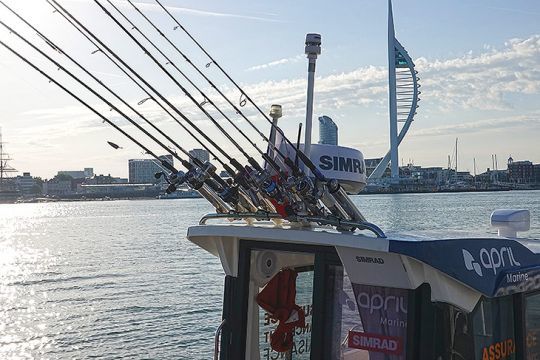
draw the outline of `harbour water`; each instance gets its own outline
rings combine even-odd
[[[203,214],[211,211],[210,206],[202,199],[86,202],[0,205],[0,359],[211,359],[213,344],[213,333],[220,321],[223,275],[219,261],[187,241],[185,237],[187,227],[195,224]],[[540,239],[540,191],[511,191],[513,192],[479,193],[368,195],[353,197],[368,219],[382,227],[387,233],[419,231],[444,234],[450,232],[496,233],[489,226],[489,214],[496,208],[526,208],[531,210],[531,231],[521,235]]]

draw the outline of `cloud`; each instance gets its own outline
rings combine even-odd
[[[172,13],[179,13],[197,16],[213,17],[220,18],[228,18],[259,21],[268,22],[282,22],[281,20],[264,17],[240,14],[226,13],[183,7],[166,5],[165,7]],[[157,11],[164,12],[157,4],[133,1],[141,10],[152,11]],[[116,5],[125,8],[133,8],[125,1],[112,0]],[[88,0],[68,0],[71,2],[84,3],[88,3]],[[275,16],[275,14],[264,14],[268,16]]]
[[[281,65],[292,63],[297,63],[304,59],[305,56],[301,55],[297,55],[292,57],[279,59],[279,60],[272,61],[264,64],[252,66],[245,71],[250,71],[261,70]]]
[[[537,64],[540,53],[540,35],[533,35],[526,39],[511,39],[499,48],[488,46],[479,54],[469,53],[461,57],[442,60],[436,59],[419,58],[415,60],[422,85],[422,99],[419,117],[431,118],[438,117],[437,123],[441,123],[448,112],[452,117],[456,113],[474,114],[477,120],[479,111],[500,111],[500,117],[474,122],[462,122],[456,125],[443,125],[425,128],[412,127],[411,136],[432,136],[447,134],[467,133],[521,126],[538,129],[540,115],[526,110],[516,109],[511,116],[503,116],[515,106],[511,94],[537,96],[540,92],[540,69]],[[318,113],[331,109],[336,117],[351,109],[366,111],[379,119],[387,110],[387,68],[380,66],[367,66],[348,72],[317,77],[316,82],[315,106]],[[305,112],[306,78],[301,77],[277,81],[266,81],[242,86],[263,110],[273,103],[280,103],[283,107],[285,116],[290,119],[302,120]],[[56,119],[54,129],[36,128],[31,130],[37,134],[52,131],[52,136],[64,136],[65,132],[58,129],[64,128],[79,129],[70,131],[86,132],[93,131],[102,126],[98,119],[81,106],[57,109],[44,109],[27,112],[26,116],[46,122]],[[170,98],[188,117],[205,129],[214,129],[202,113],[184,96],[175,96]],[[173,123],[155,105],[149,102],[139,109],[160,126]],[[225,102],[210,89],[203,89],[235,122],[240,120]],[[296,61],[296,57],[281,59],[253,67],[259,69],[287,64]],[[259,118],[252,106],[247,106],[241,110],[251,119]],[[208,103],[205,107],[222,124],[226,123]],[[238,91],[225,90],[228,97],[237,104]],[[108,107],[101,107],[105,113],[109,113]],[[129,102],[135,105],[139,99]],[[67,125],[59,126],[63,120]]]
[[[498,131],[521,127],[522,128],[531,129],[535,128],[540,129],[540,113],[533,113],[535,114],[519,115],[500,118],[485,119],[481,120],[449,125],[445,125],[417,130],[411,130],[410,136],[422,136],[429,137],[441,135],[457,135],[466,133],[468,134],[477,132]]]
[[[491,47],[485,52],[478,55],[468,54],[462,57],[452,59],[431,61],[425,58],[416,59],[416,65],[422,79],[423,91],[423,98],[427,101],[434,101],[438,103],[440,110],[453,111],[457,108],[483,110],[510,110],[514,108],[512,102],[507,99],[507,95],[514,93],[525,94],[540,94],[540,69],[537,64],[540,53],[540,35],[534,35],[526,39],[512,39],[506,42],[502,49],[495,49]]]
[[[485,110],[506,111],[515,108],[508,96],[512,94],[536,95],[540,93],[540,69],[537,64],[540,57],[540,35],[533,35],[525,39],[510,39],[499,49],[486,45],[483,53],[477,54],[470,52],[461,57],[442,60],[436,59],[432,60],[422,57],[415,60],[416,68],[419,72],[423,102],[419,104],[434,112],[454,112],[458,110]],[[316,100],[322,107],[339,109],[351,105],[364,107],[376,105],[383,107],[387,107],[387,67],[368,66],[350,72],[320,77],[316,81]],[[281,103],[287,106],[287,111],[293,113],[301,113],[304,105],[306,82],[304,78],[279,81],[271,81],[245,86],[248,93],[262,103]],[[272,66],[284,65],[293,62],[292,58],[285,58],[249,68],[248,70],[266,69]]]

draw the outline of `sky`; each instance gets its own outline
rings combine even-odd
[[[459,171],[474,171],[473,160],[479,173],[492,166],[492,153],[497,155],[499,169],[506,168],[506,159],[540,161],[540,2],[532,0],[479,0],[463,1],[394,0],[393,7],[396,37],[414,59],[421,85],[421,103],[414,121],[399,150],[400,164],[412,163],[424,166],[445,166],[458,138]],[[245,0],[231,1],[195,1],[161,0],[165,5],[265,112],[275,103],[282,105],[284,116],[279,122],[290,138],[295,138],[299,122],[304,121],[307,78],[307,61],[304,54],[305,33],[316,32],[322,35],[322,53],[317,61],[313,139],[318,140],[318,115],[331,116],[339,127],[340,144],[360,149],[366,158],[382,157],[389,149],[388,126],[387,21],[388,4],[386,0],[326,1]],[[60,170],[77,170],[92,166],[96,173],[127,177],[127,159],[147,157],[142,150],[0,45],[0,122],[6,149],[13,159],[10,164],[21,172],[50,179]],[[241,154],[152,62],[91,0],[58,0],[62,4],[110,46],[234,158],[242,159]],[[74,58],[134,106],[146,96],[75,30],[43,0],[3,0]],[[240,94],[231,84],[203,54],[152,0],[134,0],[177,46],[235,103],[239,103]],[[121,117],[0,25],[0,40],[28,58],[158,154],[165,152],[139,133]],[[146,33],[195,84],[212,98],[250,139],[256,141],[260,149],[267,149],[262,140],[159,35],[150,28],[125,0],[113,0],[115,4]],[[94,88],[100,87],[50,47],[0,5],[0,20],[14,29]],[[201,146],[151,102],[136,107],[186,149]],[[251,155],[258,154],[242,136],[214,112],[208,110]],[[270,125],[247,104],[242,110],[264,133],[269,133]],[[202,97],[180,77],[170,65],[165,66],[200,102]],[[112,96],[101,88],[100,93],[116,104]],[[121,146],[117,151],[107,144],[109,140]],[[158,56],[163,65],[167,61]]]

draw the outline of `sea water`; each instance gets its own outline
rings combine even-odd
[[[185,237],[187,228],[196,224],[202,215],[213,210],[203,199],[181,199],[177,200],[149,200],[0,205],[0,359],[211,359],[213,351],[213,333],[220,322],[224,274],[218,259],[191,244]],[[367,218],[389,233],[406,232],[456,233],[467,232],[497,234],[489,225],[489,215],[496,208],[523,208],[531,210],[531,230],[522,236],[540,238],[540,191],[513,191],[490,193],[409,194],[355,196],[354,200]]]

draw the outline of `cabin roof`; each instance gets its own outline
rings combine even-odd
[[[480,295],[492,297],[533,290],[540,287],[540,264],[540,241],[531,239],[515,239],[460,233],[450,235],[446,232],[441,232],[439,237],[433,232],[426,232],[422,234],[387,234],[387,238],[377,238],[366,233],[343,233],[329,227],[304,227],[286,226],[278,227],[268,221],[254,225],[224,224],[194,226],[188,229],[188,239],[220,258],[226,272],[234,275],[236,264],[232,255],[237,249],[238,240],[248,240],[286,244],[296,244],[316,246],[330,246],[335,248],[349,275],[358,277],[357,283],[404,288],[415,288],[426,281],[432,288],[432,299],[452,302],[464,308],[470,308]],[[468,303],[458,299],[460,293],[471,292]],[[375,268],[372,258],[383,260],[384,266]],[[446,288],[434,289],[444,283]],[[450,282],[453,290],[449,292]]]

